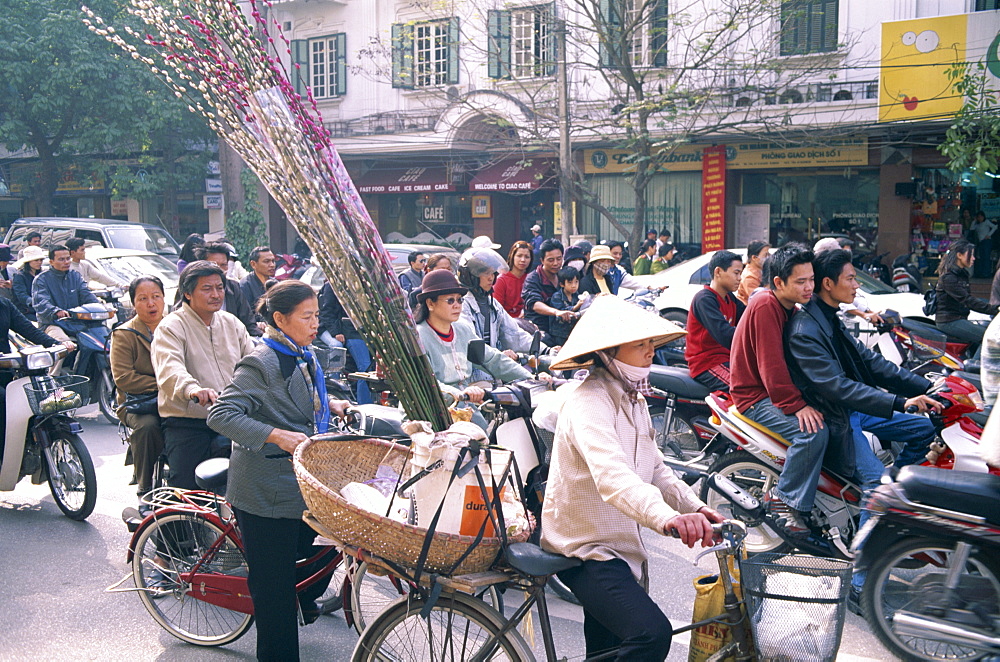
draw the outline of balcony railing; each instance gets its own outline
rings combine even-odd
[[[350,120],[326,122],[326,128],[337,138],[360,136],[421,132],[433,130],[440,116],[440,112],[418,111],[414,112],[400,111],[392,111],[364,116]]]
[[[827,103],[852,102],[877,99],[879,93],[878,80],[852,82],[831,82],[802,84],[785,87],[771,88],[749,88],[724,90],[720,96],[721,105],[733,107],[745,107],[757,105],[775,105],[809,103]]]

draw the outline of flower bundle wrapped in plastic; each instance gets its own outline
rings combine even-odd
[[[448,427],[450,418],[376,228],[335,149],[311,94],[298,95],[276,56],[269,55],[276,47],[290,52],[291,44],[269,16],[270,1],[258,0],[130,0],[126,10],[145,25],[142,31],[127,25],[120,32],[84,6],[87,26],[145,64],[214,129],[244,160],[283,209],[313,253],[336,294],[369,345],[410,418],[431,421],[437,430]],[[249,5],[249,18],[239,5]]]

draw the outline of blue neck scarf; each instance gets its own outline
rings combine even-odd
[[[297,358],[297,365],[313,391],[314,422],[316,434],[326,433],[329,429],[331,413],[323,371],[312,353],[305,348],[299,346],[285,334],[279,331],[273,331],[269,326],[267,335],[262,341],[276,352]],[[313,372],[309,373],[311,365]]]

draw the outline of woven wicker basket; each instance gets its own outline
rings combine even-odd
[[[408,568],[414,568],[426,538],[427,530],[398,522],[351,505],[340,494],[340,490],[349,482],[364,482],[374,479],[379,465],[385,464],[402,473],[407,465],[408,447],[375,439],[340,441],[318,436],[298,446],[294,454],[294,469],[305,501],[311,514],[333,533],[337,541],[358,547],[389,561]],[[428,572],[458,575],[485,571],[493,565],[501,550],[501,539],[484,537],[456,569],[452,567],[475,541],[474,537],[435,532],[424,568]]]

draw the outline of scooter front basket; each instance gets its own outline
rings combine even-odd
[[[37,415],[48,415],[76,409],[90,403],[90,380],[86,377],[74,375],[53,377],[43,377],[24,386],[30,409]]]

